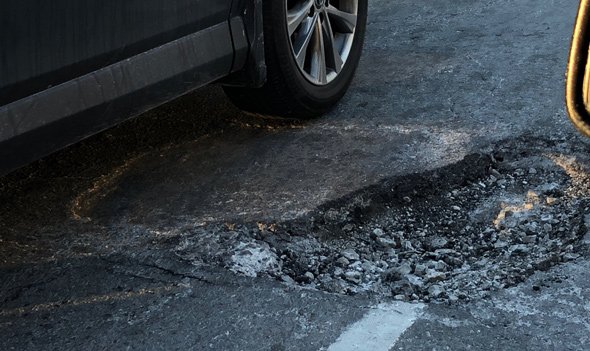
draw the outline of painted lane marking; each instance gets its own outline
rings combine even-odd
[[[411,326],[418,317],[425,305],[421,304],[413,304],[401,302],[393,302],[395,303],[381,304],[371,309],[363,318],[350,326],[340,336],[335,343],[330,346],[326,351],[359,351],[363,350],[380,351],[387,351],[391,349],[403,332]]]

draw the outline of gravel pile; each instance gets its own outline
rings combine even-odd
[[[175,250],[176,254],[197,264],[216,262],[238,273],[251,276],[270,275],[287,283],[343,294],[370,293],[401,300],[434,301],[452,301],[485,298],[492,291],[518,284],[537,270],[545,270],[558,263],[579,258],[582,239],[586,233],[585,214],[589,213],[587,186],[590,182],[585,169],[586,161],[563,143],[560,148],[540,142],[535,145],[528,145],[526,153],[514,151],[514,144],[489,155],[478,155],[446,169],[394,180],[328,205],[302,221],[277,224],[236,225],[230,224],[203,229],[187,231]]]

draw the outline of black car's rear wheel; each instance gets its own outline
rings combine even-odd
[[[247,111],[269,115],[293,118],[310,118],[328,111],[345,93],[353,77],[361,55],[366,23],[367,9],[367,0],[266,0],[263,7],[265,46],[265,55],[268,79],[263,87],[257,89],[226,87],[225,92],[237,106]]]

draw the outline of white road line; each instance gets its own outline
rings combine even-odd
[[[404,331],[412,325],[419,315],[424,306],[423,304],[412,304],[401,302],[393,302],[395,303],[381,304],[375,307],[360,320],[349,327],[328,349],[328,351],[358,351],[362,350],[381,351],[389,351]]]

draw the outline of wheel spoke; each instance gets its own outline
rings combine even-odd
[[[314,0],[308,0],[303,2],[299,5],[288,11],[287,16],[288,30],[289,36],[292,35],[299,26],[303,21],[304,19],[308,17],[311,7],[313,6]]]
[[[340,73],[343,65],[343,62],[335,43],[334,34],[330,21],[327,16],[322,25],[325,46],[326,60],[326,64],[331,68],[337,73]]]
[[[316,24],[320,16],[316,13],[313,17],[305,20],[299,33],[298,34],[297,39],[293,44],[294,51],[296,60],[300,66],[300,68],[304,66],[307,55],[308,50],[311,40],[314,35]]]
[[[325,51],[324,37],[322,31],[322,25],[318,18],[316,22],[314,33],[314,42],[312,58],[312,63],[311,72],[313,77],[317,79],[320,84],[327,84],[326,58]]]
[[[343,33],[353,33],[356,26],[357,15],[342,11],[338,9],[332,5],[327,6],[327,11],[337,30]]]
[[[356,33],[358,0],[267,0],[271,1],[285,1],[286,28],[294,61],[304,78],[314,85],[321,86],[328,85],[342,73],[350,56]]]

